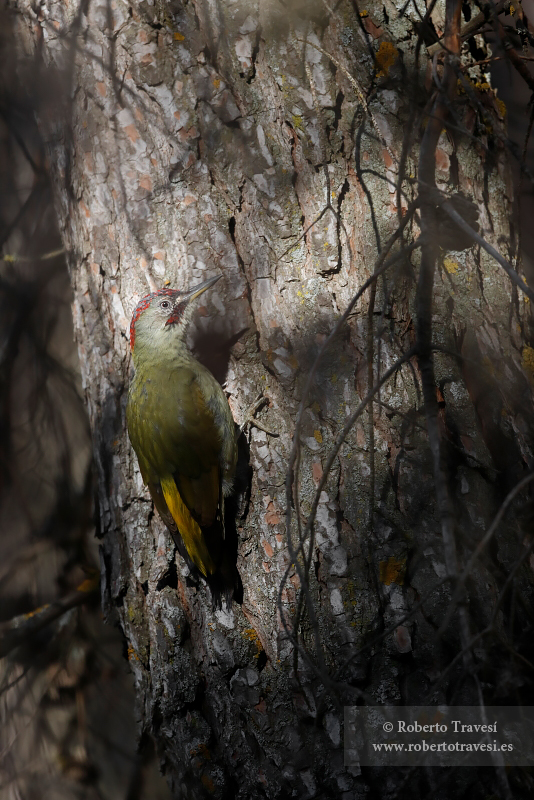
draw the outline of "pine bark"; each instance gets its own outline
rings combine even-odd
[[[389,367],[416,343],[418,249],[412,250],[363,295],[318,367],[302,416],[289,545],[286,529],[286,474],[303,387],[320,348],[357,290],[372,276],[378,253],[397,229],[416,192],[420,116],[430,95],[431,71],[423,48],[416,54],[416,27],[426,8],[374,2],[359,11],[355,3],[290,5],[199,0],[166,5],[157,2],[51,2],[35,11],[29,1],[15,0],[20,45],[38,66],[39,119],[47,144],[74,294],[73,316],[93,437],[104,613],[123,628],[139,703],[140,730],[153,736],[175,797],[360,797],[383,779],[343,765],[343,707],[362,695],[379,704],[438,702],[447,698],[466,667],[463,659],[433,688],[433,683],[463,647],[454,619],[438,641],[434,638],[451,600],[450,584],[437,585],[450,569],[442,538],[417,357],[413,355],[386,381],[346,436],[319,497],[307,579],[308,591],[299,620],[300,656],[296,659],[292,627],[298,610],[304,559],[290,555],[298,544],[297,511],[305,525],[332,446],[349,416]],[[251,496],[237,507],[238,568],[244,585],[243,605],[214,613],[206,586],[195,587],[152,505],[127,438],[124,412],[131,371],[128,318],[141,296],[164,285],[184,289],[220,272],[224,278],[202,300],[191,337],[198,354],[223,383],[237,424],[262,393],[268,401],[255,418],[272,433],[250,426],[241,474]],[[531,311],[498,264],[477,245],[460,252],[438,251],[431,313],[437,423],[449,495],[453,501],[458,569],[464,565],[507,493],[532,465],[532,351],[525,345]],[[510,219],[512,199],[502,111],[491,92],[476,92],[495,129],[471,102],[458,108],[465,133],[438,135],[435,175],[439,189],[466,194],[478,207],[481,234],[509,259],[514,255]],[[497,531],[491,565],[477,566],[470,579],[470,635],[489,625],[505,574],[522,554],[523,541],[511,522]],[[401,197],[395,187],[406,131],[410,135]],[[521,591],[530,596],[531,575],[527,560],[518,573]],[[419,234],[417,213],[405,228],[406,245]],[[432,16],[438,33],[444,26],[444,8],[438,2]],[[404,616],[426,595],[426,605],[407,620]]]

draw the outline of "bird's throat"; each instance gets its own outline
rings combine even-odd
[[[137,337],[133,353],[133,360],[136,371],[144,365],[151,364],[164,365],[162,364],[185,365],[196,361],[190,351],[182,336],[176,331],[175,326],[169,326],[157,336],[149,337]]]

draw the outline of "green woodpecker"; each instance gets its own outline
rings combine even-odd
[[[212,374],[193,357],[186,343],[187,328],[192,315],[195,300],[218,280],[218,275],[185,292],[164,288],[141,299],[133,314],[130,329],[130,342],[135,370],[135,375],[130,387],[126,412],[129,437],[137,456],[142,477],[148,487],[157,510],[170,531],[179,550],[189,564],[201,573],[210,587],[214,603],[221,606],[221,595],[229,602],[240,586],[239,574],[224,542],[224,499],[231,492],[237,460],[237,447],[234,421],[224,392]]]

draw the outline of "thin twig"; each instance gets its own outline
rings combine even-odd
[[[465,39],[471,36],[483,25],[488,22],[489,14],[494,10],[494,14],[499,14],[504,8],[506,4],[506,0],[500,0],[494,6],[489,4],[484,12],[481,12],[463,26],[459,33],[460,39]],[[450,52],[447,44],[446,35],[440,40],[426,48],[430,58],[440,51]]]
[[[433,233],[437,228],[437,219],[431,199],[431,188],[435,187],[436,150],[440,135],[448,115],[448,106],[444,98],[452,101],[456,93],[456,81],[454,67],[459,55],[461,46],[460,32],[461,0],[446,0],[445,42],[447,51],[442,82],[421,142],[419,162],[419,187],[421,195],[421,230],[425,240],[421,253],[421,261],[417,291],[417,352],[422,384],[428,435],[432,459],[438,514],[441,528],[447,574],[452,578],[456,578],[458,572],[453,512],[444,460],[442,456],[438,418],[438,408],[432,348],[432,318],[434,274],[438,252],[438,244]],[[460,610],[461,640],[464,647],[469,638],[467,615],[463,606]],[[465,666],[469,667],[470,652],[465,651]]]
[[[286,475],[286,535],[290,535],[293,475],[303,417],[306,407],[306,402],[320,364],[329,347],[350,315],[355,305],[367,289],[391,266],[399,260],[397,255],[384,264],[385,259],[392,247],[401,235],[404,228],[408,223],[418,205],[417,199],[408,209],[401,226],[393,233],[375,262],[375,268],[373,274],[362,286],[354,296],[344,312],[321,347],[308,375],[296,418],[292,449],[289,457]],[[417,240],[411,249],[421,245],[421,241]]]
[[[381,143],[388,152],[394,162],[397,162],[397,158],[386,141],[379,127],[366,99],[362,89],[357,81],[341,63],[341,62],[326,50],[312,42],[306,42],[324,55],[336,66],[340,69],[347,78],[355,90],[359,100],[371,122]],[[295,36],[296,40],[302,43],[302,40]]]
[[[440,206],[447,215],[478,244],[501,265],[515,285],[534,303],[534,291],[528,287],[505,258],[479,234],[473,229],[455,209],[446,196],[443,195],[437,188],[426,185],[425,190],[429,192],[429,197],[435,204]]]
[[[98,588],[98,579],[92,579],[84,582],[74,591],[63,598],[29,613],[18,616],[0,625],[0,658],[5,656],[18,646],[69,610],[88,601]]]
[[[66,253],[65,247],[60,247],[41,256],[33,256],[31,257],[21,256],[17,254],[7,254],[0,256],[0,260],[11,263],[27,263],[50,260]]]
[[[522,480],[510,491],[501,505],[493,521],[483,537],[472,554],[464,569],[456,582],[455,589],[446,615],[436,635],[437,638],[444,632],[450,622],[456,606],[462,594],[463,588],[468,578],[471,574],[475,563],[494,535],[501,521],[509,506],[522,489],[534,479],[534,473],[531,473]]]
[[[413,80],[410,84],[410,115],[406,127],[401,150],[398,166],[398,172],[396,190],[397,213],[400,224],[402,217],[402,205],[401,201],[402,187],[404,180],[407,161],[416,129],[415,122],[416,117],[419,112],[418,83],[420,52],[423,42],[423,36],[425,31],[428,27],[428,22],[438,0],[431,0],[421,24],[416,43],[414,58],[414,76]]]
[[[517,201],[518,233],[517,252],[515,269],[518,274],[520,270],[522,258],[521,249],[522,230],[521,219],[521,195],[524,178],[524,172],[522,168],[520,171],[520,178],[516,193]],[[521,166],[525,166],[527,159],[528,146],[534,122],[534,103],[531,108],[529,121],[523,147],[521,162]]]
[[[304,593],[314,637],[316,655],[320,665],[320,673],[324,681],[331,683],[325,666],[319,639],[319,633],[314,606],[309,589],[308,581],[304,579],[304,574],[308,574],[314,549],[314,523],[320,498],[331,468],[345,440],[348,433],[356,421],[366,408],[370,400],[379,390],[398,370],[405,363],[415,354],[415,348],[411,348],[398,359],[384,374],[379,382],[372,389],[349,418],[336,440],[325,465],[322,477],[318,484],[302,540],[309,542],[307,558],[303,571],[297,557],[297,552],[293,547],[290,535],[287,537],[289,554],[298,576],[301,589]],[[291,635],[294,641],[294,635],[291,631],[283,613],[282,599],[281,595],[291,567],[289,564],[279,587],[277,603],[282,623],[287,635]]]

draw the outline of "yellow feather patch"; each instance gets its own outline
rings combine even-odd
[[[216,568],[206,546],[200,526],[194,519],[183,501],[172,475],[160,479],[163,494],[169,510],[177,526],[189,556],[205,577],[215,572]]]

